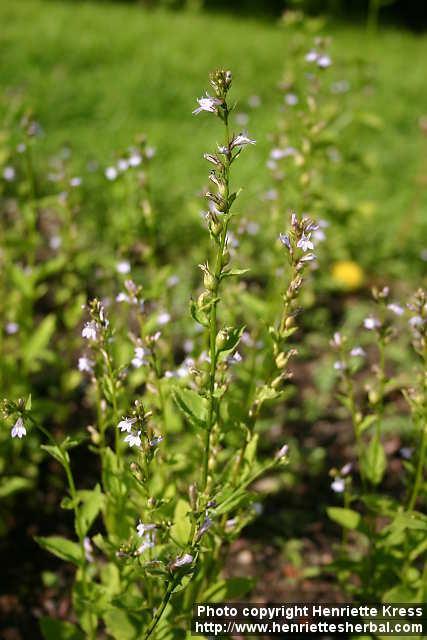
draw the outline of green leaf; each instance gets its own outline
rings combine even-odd
[[[244,461],[250,469],[255,461],[259,436],[258,434],[254,434],[247,445],[245,450],[244,457]]]
[[[82,500],[82,505],[79,509],[78,513],[77,522],[81,535],[85,536],[92,525],[103,505],[104,501],[104,497],[99,484],[98,483],[93,491],[81,491],[77,494]]]
[[[225,271],[221,274],[221,279],[228,278],[226,277],[240,276],[245,274],[249,272],[251,270],[246,268],[247,269],[232,269]]]
[[[62,465],[64,465],[64,454],[65,456],[69,454],[67,454],[61,451],[60,447],[57,445],[41,445],[41,448],[46,451],[55,459]]]
[[[17,492],[28,489],[32,487],[33,483],[30,479],[19,476],[11,476],[2,478],[0,482],[0,498],[3,498]]]
[[[40,626],[42,634],[45,640],[84,640],[84,633],[71,623],[46,617],[42,617],[40,621]]]
[[[327,513],[330,519],[339,524],[343,527],[349,529],[357,529],[360,523],[361,519],[360,514],[353,510],[345,508],[337,507],[331,507],[327,509]]]
[[[246,327],[244,326],[239,328],[231,327],[226,327],[219,332],[217,338],[217,351],[221,354],[223,358],[236,348],[244,331]]]
[[[364,432],[378,420],[378,416],[370,414],[364,417],[362,421],[357,425],[358,433],[361,434]]]
[[[363,475],[374,485],[378,485],[381,481],[387,468],[387,461],[384,449],[377,433],[371,440],[361,460],[361,468]]]
[[[183,546],[187,544],[191,531],[191,522],[188,514],[192,511],[189,504],[185,499],[180,498],[177,503],[174,514],[174,523],[171,529],[171,535],[177,543]]]
[[[173,391],[173,397],[178,407],[190,423],[194,426],[200,428],[206,428],[207,414],[207,400],[190,389],[176,387]]]
[[[253,588],[256,582],[253,578],[238,577],[220,580],[206,590],[203,594],[202,598],[203,602],[222,602],[241,597],[247,595]]]
[[[136,640],[139,636],[137,626],[128,614],[122,609],[114,607],[110,607],[107,612],[103,616],[107,630],[116,640]]]
[[[53,536],[51,537],[35,537],[36,542],[43,548],[47,550],[54,555],[66,561],[71,562],[79,566],[82,562],[82,549],[76,542],[57,536]]]
[[[44,355],[45,350],[54,332],[56,320],[54,315],[52,314],[46,316],[33,333],[23,349],[23,356],[26,363],[28,364]]]

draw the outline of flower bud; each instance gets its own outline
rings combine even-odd
[[[212,291],[215,289],[216,283],[216,279],[210,272],[206,271],[204,277],[203,281],[204,285],[208,291]]]
[[[221,262],[222,266],[226,266],[230,261],[230,254],[228,250],[225,250],[222,256]]]

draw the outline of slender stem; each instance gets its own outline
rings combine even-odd
[[[210,310],[209,327],[209,347],[210,363],[208,397],[208,408],[207,427],[205,436],[203,466],[201,486],[202,493],[205,493],[207,488],[211,433],[216,419],[215,398],[214,394],[215,390],[217,358],[216,346],[217,326],[217,300],[219,291],[220,279],[223,264],[222,261],[227,235],[229,219],[229,198],[230,186],[229,182],[230,164],[230,151],[225,155],[224,174],[224,178],[225,192],[223,197],[226,204],[226,208],[223,214],[224,218],[224,225],[220,237],[216,257],[214,276],[214,287],[212,291],[213,302]],[[226,107],[224,115],[225,135],[225,145],[228,150],[230,143],[230,138],[228,122],[228,111]]]
[[[160,620],[166,607],[169,602],[170,598],[177,583],[177,578],[173,578],[175,579],[170,580],[162,601],[154,616],[154,617],[145,634],[142,640],[147,640],[152,634]]]
[[[408,510],[410,511],[414,509],[418,496],[421,487],[423,476],[423,470],[425,465],[425,461],[427,445],[427,423],[422,428],[421,440],[420,444],[418,461],[416,470],[415,479],[411,496],[408,505]]]

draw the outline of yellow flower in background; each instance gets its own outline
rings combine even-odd
[[[364,273],[361,267],[356,262],[349,260],[345,260],[343,261],[337,261],[332,265],[331,274],[334,281],[341,286],[347,289],[353,290],[359,288],[362,284],[364,280]]]

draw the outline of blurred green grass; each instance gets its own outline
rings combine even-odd
[[[0,5],[0,51],[2,62],[0,81],[6,96],[22,94],[24,105],[33,107],[45,133],[40,145],[42,153],[53,153],[63,144],[72,145],[77,166],[84,167],[89,158],[96,158],[106,166],[115,152],[129,145],[137,132],[145,132],[158,150],[156,189],[164,201],[173,203],[194,195],[205,180],[206,166],[200,155],[216,141],[213,123],[203,116],[196,120],[191,114],[196,99],[207,87],[207,73],[213,68],[223,65],[233,70],[240,111],[249,111],[246,102],[250,95],[258,94],[263,102],[261,108],[251,111],[248,130],[258,141],[256,153],[247,154],[236,173],[238,183],[245,185],[244,203],[269,185],[269,177],[265,164],[270,144],[268,138],[278,118],[281,98],[277,86],[289,55],[289,39],[286,31],[276,23],[222,15],[155,12],[147,13],[137,6],[105,3],[22,0]],[[333,36],[332,54],[334,61],[331,80],[349,79],[352,87],[363,67],[371,78],[366,90],[356,96],[356,107],[371,118],[371,124],[356,138],[349,137],[344,142],[357,153],[362,150],[370,169],[361,182],[350,179],[334,186],[346,201],[366,202],[367,217],[375,216],[386,244],[394,244],[403,233],[407,244],[393,250],[411,252],[411,237],[417,237],[416,250],[408,259],[418,261],[420,240],[427,230],[426,216],[427,200],[425,183],[427,172],[427,144],[419,130],[419,119],[427,110],[427,84],[425,80],[425,63],[427,59],[427,38],[389,29],[372,38],[359,26],[332,24],[325,30]],[[2,116],[7,115],[8,101],[1,102]]]

